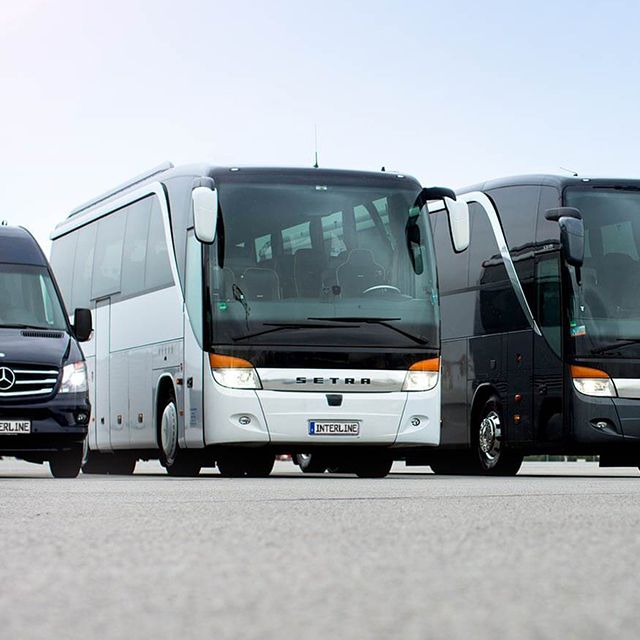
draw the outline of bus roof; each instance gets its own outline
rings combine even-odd
[[[512,186],[551,186],[562,190],[566,187],[584,185],[640,188],[640,179],[618,178],[611,178],[572,176],[549,174],[531,174],[505,177],[494,179],[457,189],[457,193],[467,193],[473,191],[483,191]]]
[[[104,204],[111,200],[124,195],[150,182],[163,181],[178,177],[210,177],[215,179],[231,172],[238,172],[265,175],[275,175],[300,176],[314,174],[325,177],[353,177],[360,176],[364,178],[393,179],[400,177],[413,178],[396,172],[379,171],[379,172],[315,168],[284,167],[226,166],[221,167],[202,163],[186,165],[176,167],[170,162],[165,162],[121,184],[72,210],[66,219],[68,219],[87,211],[95,206]]]

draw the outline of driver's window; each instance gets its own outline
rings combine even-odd
[[[557,256],[552,256],[539,261],[536,268],[537,301],[538,313],[538,323],[544,336],[556,354],[561,355],[561,331],[562,317],[560,293],[560,277],[559,260]]]

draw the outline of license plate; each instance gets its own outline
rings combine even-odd
[[[0,419],[0,435],[8,435],[27,434],[31,433],[31,422],[26,420],[4,420]]]
[[[308,431],[310,435],[316,436],[327,435],[336,435],[355,436],[359,435],[360,422],[356,421],[330,421],[326,420],[320,421],[309,420]]]

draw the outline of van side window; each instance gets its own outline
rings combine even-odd
[[[51,263],[66,306],[68,310],[72,311],[72,292],[74,265],[78,235],[77,233],[71,233],[55,240],[52,245],[51,254]]]
[[[91,293],[92,269],[94,258],[97,224],[93,223],[80,229],[75,235],[77,236],[77,247],[73,273],[73,287],[72,304],[68,311],[72,313],[75,308],[90,308]]]
[[[142,293],[145,288],[145,268],[150,215],[152,198],[148,197],[127,207],[127,218],[122,263],[122,295],[134,295]]]
[[[172,276],[161,209],[160,204],[157,198],[153,196],[150,217],[150,221],[146,254],[145,279],[145,290],[160,288],[172,284]]]
[[[99,220],[98,224],[97,237],[92,284],[92,298],[98,298],[120,292],[122,254],[126,216],[126,211],[122,209]]]

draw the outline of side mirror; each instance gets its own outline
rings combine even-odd
[[[218,200],[217,189],[201,186],[197,186],[192,191],[192,202],[194,222],[194,230],[195,236],[201,243],[210,244],[214,242],[216,234],[218,211]]]
[[[449,225],[454,248],[457,253],[464,251],[468,248],[470,240],[470,233],[469,210],[468,203],[461,200],[455,200],[445,196],[443,200],[448,213]]]
[[[563,216],[558,219],[560,230],[560,239],[567,263],[575,267],[581,267],[584,259],[584,225],[582,219],[578,219],[574,217]]]
[[[76,308],[74,314],[74,323],[73,327],[75,336],[78,341],[84,342],[90,339],[93,330],[92,325],[92,315],[90,310],[85,308]]]
[[[547,220],[559,222],[560,218],[564,217],[573,218],[580,220],[582,220],[582,215],[579,209],[570,207],[560,207],[546,210],[545,217]]]

